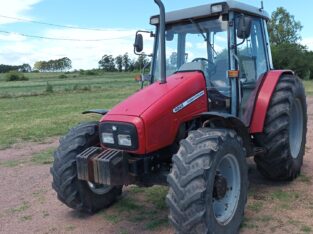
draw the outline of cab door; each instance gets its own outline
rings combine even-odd
[[[239,111],[239,116],[246,125],[249,126],[253,109],[254,102],[256,97],[257,91],[263,77],[270,69],[270,67],[267,50],[267,39],[264,32],[264,25],[263,19],[251,17],[251,32],[248,38],[243,41],[237,37],[237,44],[238,44],[236,53],[239,60],[240,79],[241,89],[241,99]]]

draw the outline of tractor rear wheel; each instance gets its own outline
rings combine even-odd
[[[267,114],[264,126],[264,133],[256,137],[256,143],[267,149],[267,154],[256,156],[255,160],[258,169],[263,176],[273,180],[293,180],[299,175],[302,167],[305,149],[307,126],[307,109],[305,91],[302,83],[299,78],[292,75],[286,75],[281,78],[273,94]]]
[[[235,131],[227,129],[215,129],[203,128],[196,131],[192,131],[186,139],[181,141],[181,145],[179,151],[173,158],[173,162],[172,169],[168,177],[168,181],[170,189],[166,199],[170,210],[169,219],[175,228],[177,232],[181,234],[201,233],[233,234],[238,232],[241,223],[243,219],[244,209],[247,199],[248,180],[246,158],[246,151],[242,143],[242,139],[237,135]]]
[[[77,175],[76,156],[88,148],[94,146],[98,146],[99,144],[98,122],[87,122],[79,125],[70,130],[68,134],[60,139],[60,145],[54,155],[54,162],[51,171],[53,178],[52,186],[57,193],[58,199],[69,207],[84,212],[93,213],[112,204],[122,192],[122,186],[117,187],[104,185],[100,185],[89,182],[78,180]]]

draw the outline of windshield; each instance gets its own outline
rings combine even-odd
[[[200,70],[204,73],[208,86],[229,88],[229,82],[226,76],[226,71],[229,70],[228,49],[228,21],[223,21],[221,17],[219,18],[200,20],[196,20],[190,19],[186,22],[182,23],[167,25],[166,28],[166,73],[168,76],[178,71]],[[159,66],[156,66],[153,74],[156,80],[158,80],[160,76]],[[157,53],[155,64],[159,64],[160,55]]]

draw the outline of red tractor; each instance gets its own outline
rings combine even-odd
[[[83,123],[71,129],[67,135],[60,140],[60,145],[55,154],[55,159],[51,172],[53,176],[53,186],[60,200],[68,206],[79,211],[94,212],[109,206],[121,195],[123,186],[134,184],[139,186],[168,185],[169,191],[166,199],[169,209],[169,219],[177,233],[237,233],[242,221],[247,198],[248,182],[247,157],[254,157],[259,173],[272,180],[293,180],[300,174],[305,149],[307,126],[307,108],[304,88],[299,78],[291,70],[273,70],[270,46],[267,28],[268,15],[264,10],[234,1],[227,1],[166,13],[161,0],[154,0],[160,9],[160,14],[152,17],[149,22],[156,28],[156,32],[148,32],[154,39],[154,49],[149,75],[142,75],[142,82],[148,81],[149,85],[134,94],[110,110],[92,110],[84,113],[97,113],[103,116],[99,122]],[[136,36],[135,53],[143,52],[143,31],[138,31]]]

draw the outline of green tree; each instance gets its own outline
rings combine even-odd
[[[300,22],[296,20],[294,16],[290,14],[287,10],[282,7],[278,7],[272,14],[271,20],[269,23],[269,31],[271,42],[273,61],[275,69],[290,69],[294,71],[300,78],[305,79],[313,79],[313,52],[309,52],[306,47],[298,43],[301,38],[300,33],[302,29],[302,26]]]
[[[123,63],[124,71],[129,71],[130,70],[130,66],[131,60],[129,57],[128,53],[125,53],[123,56]]]
[[[302,26],[300,22],[295,20],[295,17],[289,13],[286,9],[282,7],[278,7],[272,14],[270,23],[269,24],[269,32],[271,40],[272,45],[278,45],[284,43],[291,43],[289,44],[297,43],[301,38],[300,33],[302,29]]]
[[[72,67],[72,62],[69,58],[65,57],[63,58],[54,60],[44,61],[37,61],[34,65],[34,69],[43,72],[50,72],[63,71],[67,71],[71,69]],[[27,68],[27,64],[25,65],[25,64],[21,66],[25,66],[24,68]]]
[[[147,55],[145,54],[140,54],[138,57],[137,61],[136,61],[134,66],[135,68],[135,70],[141,70],[148,62],[149,64],[149,60]]]
[[[294,44],[284,43],[272,47],[272,54],[275,67],[275,69],[290,69],[294,71],[300,78],[305,79],[310,79],[311,74],[311,70],[313,66],[312,62],[312,58],[310,61],[309,56],[313,57],[309,54],[313,54],[309,52],[308,52],[305,47],[299,44]]]
[[[120,55],[116,57],[115,60],[116,66],[118,71],[121,72],[122,72],[123,68],[123,57],[124,56]]]
[[[115,71],[115,66],[114,59],[112,55],[107,55],[105,54],[98,63],[100,68],[104,70],[105,71],[110,72]]]

